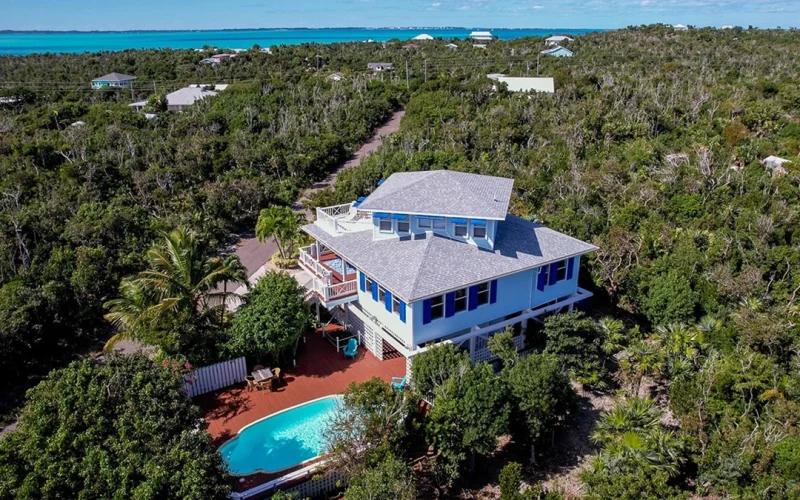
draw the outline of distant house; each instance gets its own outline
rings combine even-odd
[[[422,41],[426,41],[435,39],[431,36],[423,33],[424,34],[417,35],[417,36],[413,38],[413,40]]]
[[[775,156],[769,156],[761,161],[761,165],[765,168],[770,170],[773,175],[786,175],[787,171],[784,165],[793,161]]]
[[[114,72],[108,74],[90,81],[93,89],[114,88],[128,88],[136,77]]]
[[[554,93],[554,79],[551,77],[517,77],[499,76],[492,79],[500,83],[505,83],[509,91],[514,92],[535,92]]]
[[[332,74],[327,77],[328,80],[337,81],[337,82],[342,80],[344,77],[342,74],[337,72]]]
[[[262,48],[261,47],[260,52],[265,53],[271,55],[272,53],[272,48],[270,47],[265,47],[267,48]]]
[[[447,43],[446,48],[447,48],[451,50],[455,50],[459,47],[455,44],[452,43],[448,44]]]
[[[201,60],[201,63],[214,65],[222,63],[222,62],[236,57],[236,54],[223,53],[221,54],[217,54]]]
[[[214,84],[191,84],[187,87],[198,88],[203,88],[208,90],[212,90],[218,92],[226,90],[229,84],[225,83],[216,83]]]
[[[401,47],[406,50],[414,50],[418,48],[419,48],[419,46],[415,44],[411,43],[404,45]]]
[[[487,78],[491,79],[492,80],[500,80],[498,79],[504,77],[507,75],[500,73],[490,73],[492,74],[487,74]]]
[[[393,64],[384,62],[374,62],[372,63],[368,63],[368,68],[374,72],[378,72],[393,71]]]
[[[681,24],[677,24],[672,26],[673,30],[678,31],[688,31],[689,28],[686,26]]]
[[[470,39],[474,40],[483,41],[489,41],[493,40],[493,34],[489,31],[473,31],[470,35]]]
[[[475,48],[482,49],[486,49],[487,47],[487,45],[485,44],[473,44],[472,46]]]
[[[564,47],[560,46],[557,46],[541,51],[541,54],[549,56],[562,57],[572,57],[574,53],[570,50]]]
[[[545,39],[546,46],[555,46],[565,42],[570,42],[575,40],[567,36],[555,35]]]
[[[730,30],[735,28],[734,26],[730,25],[727,25],[723,26],[719,29],[726,30]]]
[[[166,95],[167,105],[168,111],[180,111],[207,97],[217,95],[218,91],[208,90],[204,87],[194,86],[189,86]],[[140,110],[146,106],[147,101],[133,102],[130,106]]]

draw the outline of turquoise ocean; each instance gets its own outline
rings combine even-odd
[[[474,30],[470,28],[405,28],[399,29],[383,28],[379,29],[361,28],[329,28],[325,29],[280,29],[193,31],[139,31],[117,32],[0,32],[0,55],[22,55],[34,53],[74,53],[112,51],[131,49],[194,49],[208,46],[223,49],[247,49],[257,44],[263,47],[286,44],[353,42],[373,40],[378,42],[394,39],[408,40],[424,32],[436,38],[452,39],[464,39]],[[503,40],[534,36],[549,36],[555,34],[576,35],[603,30],[591,29],[491,29],[492,34]]]

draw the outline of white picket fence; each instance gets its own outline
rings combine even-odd
[[[237,383],[243,382],[247,374],[245,357],[238,358],[195,369],[190,376],[186,375],[187,381],[185,385],[187,394],[191,397],[193,397],[233,385]]]

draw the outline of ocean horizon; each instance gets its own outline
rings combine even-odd
[[[279,45],[296,45],[305,43],[380,42],[393,39],[408,40],[424,32],[436,38],[451,39],[465,39],[475,30],[489,30],[502,41],[519,38],[548,36],[556,34],[575,35],[604,31],[606,29],[534,28],[523,29],[501,28],[438,28],[410,27],[405,28],[286,28],[150,31],[146,30],[136,31],[0,31],[0,55],[24,55],[38,53],[74,53],[114,51],[137,49],[199,49],[207,46],[219,49],[247,49],[256,44],[263,47]]]

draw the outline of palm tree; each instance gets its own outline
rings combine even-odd
[[[273,206],[268,209],[261,210],[257,222],[255,232],[259,241],[262,242],[270,237],[274,237],[280,254],[282,259],[290,258],[294,250],[294,244],[297,238],[301,224],[301,215],[292,211],[291,208],[282,206]]]
[[[633,398],[624,400],[610,411],[601,416],[591,437],[592,441],[598,444],[606,445],[618,441],[619,436],[630,433],[642,434],[658,427],[663,412],[654,405],[653,399],[645,398]]]
[[[202,315],[219,305],[224,309],[226,299],[232,297],[240,298],[227,290],[226,284],[221,292],[216,289],[220,283],[247,283],[246,273],[237,256],[230,256],[224,259],[206,255],[195,233],[185,228],[179,228],[164,236],[163,242],[152,247],[147,253],[148,268],[132,278],[123,281],[120,287],[120,298],[109,301],[105,305],[110,312],[105,316],[127,336],[133,335],[136,326],[160,324],[169,319],[177,318],[182,312],[193,316]]]
[[[641,340],[630,345],[619,361],[620,367],[631,383],[631,391],[634,396],[638,394],[643,376],[657,376],[661,374],[664,364],[663,356],[661,351],[657,345],[645,340]]]

